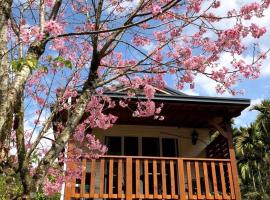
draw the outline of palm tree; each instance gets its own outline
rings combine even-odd
[[[270,199],[270,100],[264,101],[259,105],[252,106],[252,110],[255,110],[259,112],[256,121],[246,128],[241,127],[234,130],[234,141],[236,149],[236,153],[238,161],[238,165],[241,182],[242,192],[244,194],[244,198],[250,200],[259,200]]]

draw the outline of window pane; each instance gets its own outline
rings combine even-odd
[[[138,137],[124,137],[124,151],[125,155],[130,156],[138,156]]]
[[[110,155],[121,155],[122,150],[121,145],[121,137],[113,136],[110,136],[106,137],[106,142],[108,149],[108,150],[107,154]]]
[[[163,156],[166,157],[177,157],[178,152],[177,145],[177,139],[169,138],[163,138],[162,141],[162,146]]]
[[[160,156],[160,149],[159,138],[147,137],[143,137],[142,140],[142,155],[145,156]]]

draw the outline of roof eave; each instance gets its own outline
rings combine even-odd
[[[156,101],[165,101],[180,102],[199,103],[204,103],[223,104],[231,104],[240,105],[248,107],[250,104],[250,99],[240,98],[231,98],[217,97],[197,96],[184,96],[164,95],[155,95],[155,97],[151,100]],[[117,93],[119,94],[113,93],[107,93],[105,94],[113,98],[123,98],[140,99],[147,100],[147,98],[143,95],[137,95],[134,97],[129,97],[125,94]]]

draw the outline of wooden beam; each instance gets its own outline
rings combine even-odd
[[[228,141],[229,151],[231,163],[232,173],[234,185],[235,194],[236,200],[241,200],[241,195],[239,181],[238,175],[237,164],[235,153],[235,150],[233,144],[233,133],[230,122],[228,121],[225,122],[225,123],[227,135],[228,135]]]
[[[223,122],[221,118],[215,118],[209,121],[210,126],[211,125],[221,134],[226,138],[228,138],[228,133],[220,126],[220,122],[221,123]]]

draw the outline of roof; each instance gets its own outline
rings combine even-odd
[[[200,96],[188,95],[184,93],[168,87],[165,87],[165,88],[161,90],[156,88],[158,90],[157,91],[153,100],[156,101],[180,102],[200,103],[221,104],[235,104],[239,105],[248,106],[250,105],[250,99],[242,98],[236,98],[218,97]],[[128,93],[124,92],[128,89],[127,88],[122,89],[124,88],[116,90],[116,92],[108,92],[110,91],[105,92],[105,94],[113,98],[126,98]],[[146,99],[145,95],[142,94],[142,92],[133,97],[130,98],[133,99]]]
[[[157,104],[157,108],[161,103],[164,105],[160,114],[166,118],[163,120],[155,120],[153,116],[149,117],[132,117],[133,110],[136,110],[138,100],[148,100],[143,93],[143,88],[138,89],[135,96],[131,97],[128,97],[127,93],[130,88],[125,88],[117,86],[115,91],[113,92],[105,90],[104,94],[109,96],[116,101],[129,98],[129,108],[123,108],[118,104],[113,108],[108,108],[103,112],[112,114],[118,117],[116,124],[134,125],[167,126],[187,127],[198,128],[208,128],[212,127],[210,121],[216,118],[229,120],[240,115],[242,111],[250,105],[250,99],[240,98],[215,97],[203,96],[195,96],[186,94],[168,87],[161,89],[156,88],[156,92],[154,97],[152,100]]]

